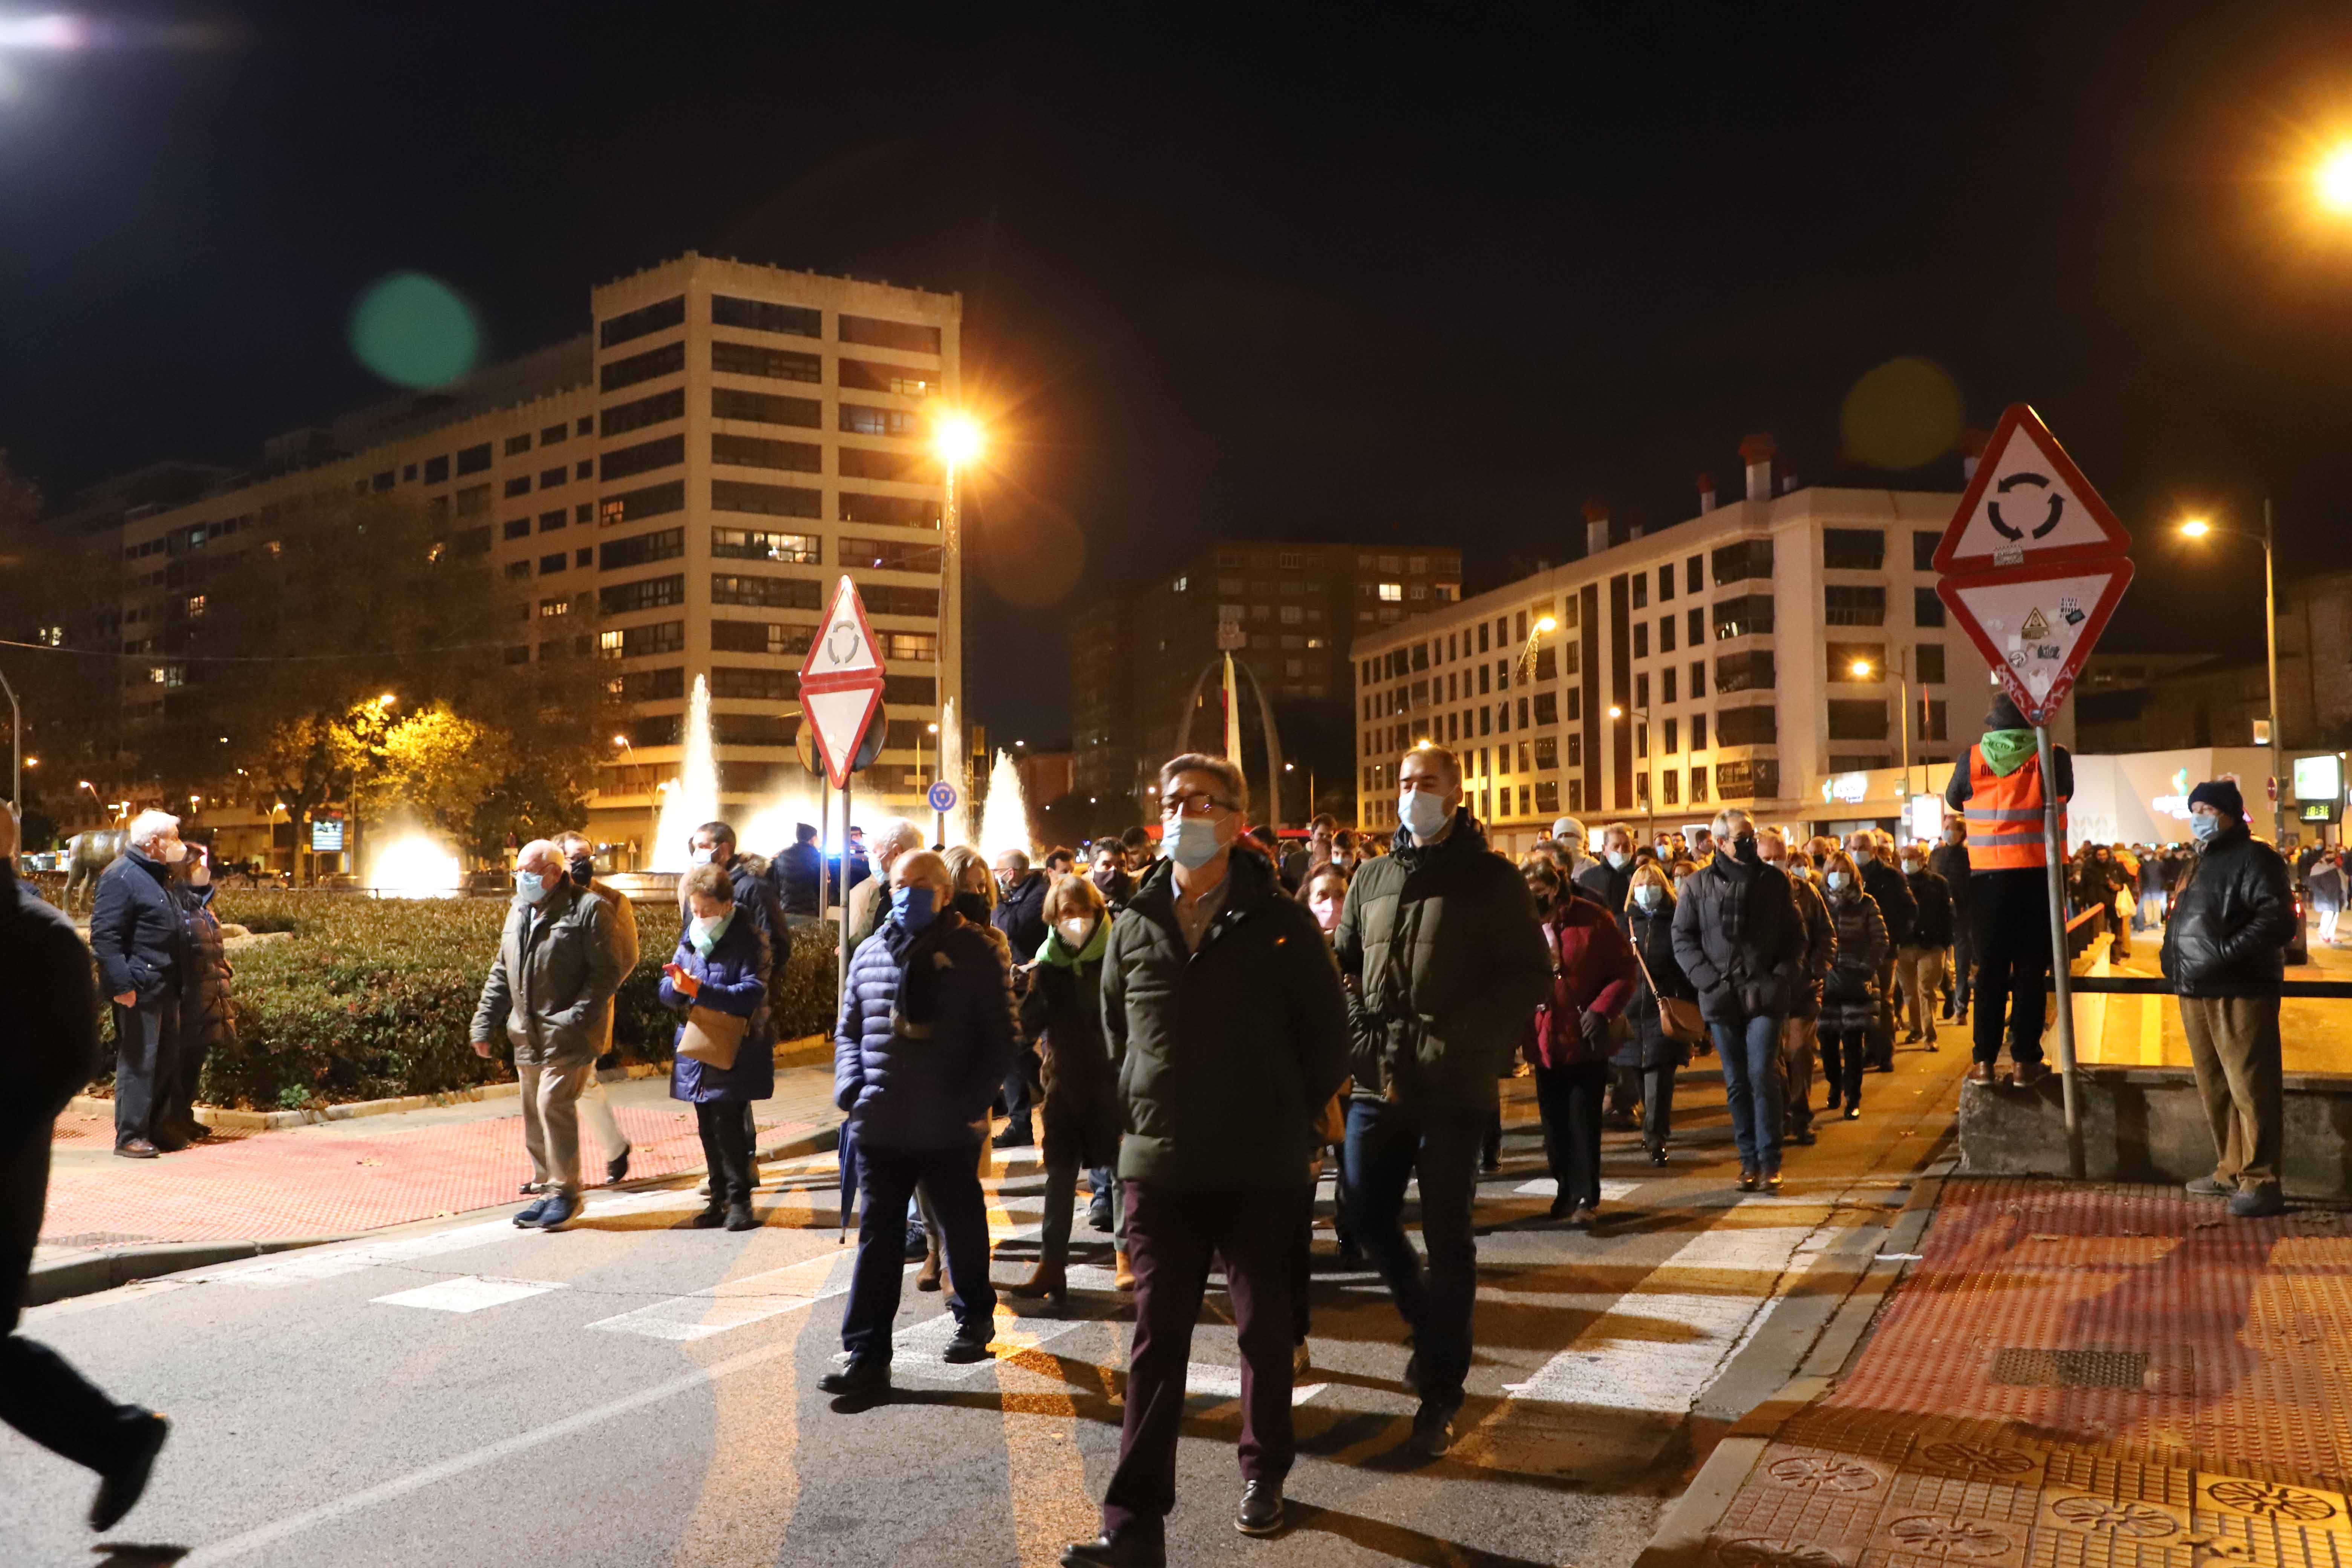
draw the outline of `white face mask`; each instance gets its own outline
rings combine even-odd
[[[1399,819],[1402,826],[1410,831],[1416,841],[1424,841],[1442,831],[1450,816],[1444,799],[1435,792],[1413,789],[1402,792],[1400,798]]]
[[[1825,881],[1828,888],[1832,892],[1842,892],[1852,879],[1847,873],[1841,871],[1832,871],[1825,874]]]
[[[698,866],[714,862],[716,852],[714,848],[695,848],[690,851],[690,863]]]
[[[1923,861],[1914,858],[1903,860],[1902,868],[1906,876],[1917,876],[1925,869]]]
[[[184,841],[173,839],[162,844],[160,858],[165,863],[175,865],[184,862],[187,857],[187,846]]]
[[[1654,910],[1659,907],[1664,899],[1664,889],[1654,884],[1646,884],[1633,890],[1637,904],[1644,910]]]
[[[1090,917],[1070,917],[1056,921],[1056,929],[1064,943],[1074,952],[1083,951],[1093,933],[1096,921]]]
[[[1606,853],[1605,858],[1611,868],[1616,870],[1622,870],[1631,863],[1633,857],[1627,852],[1612,850]]]

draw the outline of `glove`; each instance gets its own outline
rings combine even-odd
[[[1609,1021],[1605,1016],[1591,1011],[1586,1011],[1580,1016],[1579,1029],[1587,1045],[1597,1049],[1604,1046],[1607,1038]]]

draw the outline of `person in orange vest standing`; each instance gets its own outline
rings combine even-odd
[[[2053,779],[2043,780],[2033,731],[2005,690],[1995,696],[1980,739],[1956,763],[1945,794],[1946,803],[1965,820],[1970,871],[1971,917],[1978,968],[1971,1082],[1991,1085],[2005,1028],[2018,1087],[2030,1087],[2048,1076],[2042,1047],[2052,955],[2044,811],[2052,787],[2059,802],[2060,842],[2066,834],[2065,803],[2074,791],[2071,757],[2066,749],[2053,745]]]

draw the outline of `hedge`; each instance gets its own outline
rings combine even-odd
[[[509,905],[503,900],[380,900],[351,896],[223,889],[214,903],[218,918],[257,932],[289,931],[285,939],[242,948],[234,954],[236,1038],[210,1053],[198,1098],[212,1105],[274,1109],[446,1091],[513,1077],[507,1057],[478,1058],[467,1044],[473,1013]],[[650,900],[635,904],[642,957],[616,996],[615,1046],[626,1058],[667,1061],[677,1017],[656,1001],[661,967],[674,954],[679,925],[676,906]],[[784,1038],[828,1030],[833,1023],[835,927],[829,924],[797,930],[779,1026]]]

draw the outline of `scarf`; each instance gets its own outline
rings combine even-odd
[[[1095,928],[1083,949],[1074,952],[1065,941],[1057,924],[1049,925],[1046,939],[1037,953],[1038,960],[1063,967],[1074,967],[1079,964],[1099,963],[1106,953],[1112,921],[1107,912],[1096,921]]]
[[[2017,770],[2028,758],[2036,755],[2038,748],[2035,733],[2031,728],[1986,731],[1980,738],[1979,748],[1989,770],[1996,776],[2005,777]]]
[[[947,965],[938,949],[943,935],[962,924],[950,911],[942,911],[919,931],[909,931],[893,914],[877,932],[899,966],[895,1009],[897,1019],[926,1030],[937,1015],[940,973]]]

